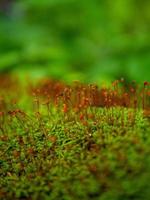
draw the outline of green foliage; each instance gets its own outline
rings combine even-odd
[[[100,82],[104,80],[107,81],[123,76],[128,79],[149,80],[149,67],[150,63],[149,54],[149,45],[150,41],[149,30],[149,22],[150,18],[149,9],[150,4],[149,0],[142,1],[130,0],[123,1],[119,0],[114,1],[106,0],[99,1],[75,0],[24,0],[20,1],[14,0],[12,6],[6,5],[8,11],[4,12],[3,8],[1,9],[0,22],[0,72],[15,70],[16,73],[21,74],[26,72],[30,73],[34,76],[39,76],[50,75],[58,79],[82,79],[82,81],[95,81]]]

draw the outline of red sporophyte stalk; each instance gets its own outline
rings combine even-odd
[[[39,99],[37,98],[35,98],[34,101],[35,104],[38,111],[39,111],[40,104],[39,103]]]
[[[128,107],[132,107],[137,108],[138,104],[142,98],[144,105],[148,97],[147,92],[147,88],[150,84],[146,81],[144,83],[144,89],[141,91],[140,90],[137,86],[136,82],[132,81],[131,85],[129,85],[125,82],[124,78],[121,78],[121,79],[114,81],[111,88],[101,87],[101,89],[98,88],[98,86],[92,84],[90,85],[80,84],[82,83],[76,82],[72,87],[64,84],[64,83],[53,81],[47,81],[38,86],[41,89],[33,89],[34,93],[35,103],[36,107],[39,107],[39,105],[42,99],[49,96],[50,100],[51,98],[51,103],[53,103],[55,107],[59,109],[63,106],[63,111],[65,114],[68,110],[68,108],[70,108],[74,109],[76,113],[83,112],[81,111],[85,110],[85,118],[86,116],[86,111],[89,107],[89,110],[94,110],[93,107],[101,107],[99,106],[108,107],[119,106]],[[49,104],[48,100],[45,99],[45,103],[44,103],[47,107],[48,111],[49,109]],[[143,99],[143,91],[146,89],[145,96]],[[138,95],[141,93],[142,94],[140,99],[139,99]],[[124,95],[127,91],[128,95]]]
[[[4,119],[4,112],[1,111],[0,114],[0,129],[4,134],[4,127],[3,129]]]
[[[23,115],[21,116],[25,116],[25,113],[19,109],[15,109],[17,110],[8,111],[8,114],[12,116],[13,117],[14,117],[18,114]]]
[[[63,104],[63,112],[66,113],[68,112],[68,108],[67,104]]]
[[[113,86],[115,91],[117,91],[118,94],[118,88],[119,90],[118,86],[119,84],[119,80],[117,80],[113,82],[112,85]]]
[[[36,89],[32,94],[34,96],[34,100],[33,100],[37,110],[38,110],[39,113],[40,105],[39,97],[41,93],[40,89]]]
[[[107,108],[108,104],[107,106],[108,100],[108,92],[106,91],[103,92],[104,100],[104,106],[106,106]]]
[[[115,88],[117,86],[118,82],[118,80],[112,82],[112,86]]]
[[[144,110],[146,105],[145,104],[146,98],[145,100],[146,94],[146,89],[148,85],[149,87],[149,84],[146,80],[144,83],[143,93],[142,98],[143,110]]]
[[[16,118],[17,120],[21,125],[24,129],[25,130],[26,129],[25,125],[24,120],[26,116],[26,115],[22,110],[18,109],[15,110],[9,111],[8,112],[8,113],[11,118],[11,119]]]
[[[82,121],[84,118],[84,114],[82,112],[80,115],[80,120]]]
[[[47,108],[48,116],[50,117],[51,112],[50,111],[50,96],[48,94],[47,99],[43,102],[43,106],[44,104]]]

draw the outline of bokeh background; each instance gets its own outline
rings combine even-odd
[[[122,77],[128,80],[136,79],[138,81],[150,80],[150,1],[148,0],[69,0],[0,0],[0,73],[5,73],[12,72],[22,76],[27,74],[35,78],[45,76],[49,76],[58,79],[62,79],[68,81],[76,80],[78,79],[85,82],[95,82],[100,83],[104,81],[110,81]]]

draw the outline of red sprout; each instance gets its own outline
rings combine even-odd
[[[144,87],[148,86],[149,84],[146,80],[144,83]]]
[[[0,117],[3,117],[4,116],[4,112],[0,112]]]
[[[84,116],[82,112],[80,115],[80,120],[82,121],[84,118]]]
[[[63,112],[66,113],[68,112],[68,106],[65,104],[63,104]]]

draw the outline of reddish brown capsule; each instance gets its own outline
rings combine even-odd
[[[88,122],[87,121],[83,121],[82,123],[84,126],[88,126]]]
[[[66,113],[67,113],[68,109],[67,105],[65,104],[63,104],[63,112]]]
[[[30,146],[27,150],[27,153],[31,155],[33,155],[35,152],[33,148],[31,147]]]
[[[83,120],[84,119],[84,115],[82,114],[80,114],[80,120]]]
[[[130,89],[131,94],[132,93],[136,92],[135,91],[135,90],[132,86]]]
[[[8,136],[4,135],[0,136],[0,141],[8,141]]]
[[[25,116],[25,113],[21,110],[20,109],[16,109],[15,112]]]
[[[144,83],[144,86],[148,86],[149,84],[146,80]]]
[[[148,91],[147,94],[148,97],[150,97],[150,91]]]
[[[16,111],[14,110],[12,111],[8,111],[8,114],[12,116],[12,117],[16,116]]]
[[[16,159],[17,158],[20,156],[20,151],[15,150],[13,151],[13,155]]]
[[[4,112],[0,112],[0,117],[4,116]]]
[[[56,143],[57,139],[57,137],[53,135],[52,135],[48,137],[48,140],[53,143]]]

